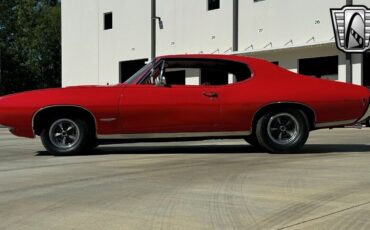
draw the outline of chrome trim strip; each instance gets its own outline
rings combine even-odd
[[[99,120],[102,122],[112,122],[117,120],[117,118],[103,118]]]
[[[60,107],[72,107],[82,109],[91,114],[94,119],[95,125],[95,130],[97,130],[98,129],[97,124],[98,124],[96,118],[92,112],[91,112],[87,109],[81,106],[75,105],[53,105],[49,106],[43,107],[39,109],[33,114],[32,119],[32,129],[35,137],[34,122],[34,120],[37,114],[42,111],[46,109]],[[97,136],[97,133],[96,134]]]
[[[361,122],[365,120],[370,117],[370,104],[366,112],[358,121],[359,122]]]
[[[246,136],[251,135],[251,131],[239,131],[237,132],[199,132],[177,133],[155,133],[133,134],[127,134],[105,135],[98,135],[98,139],[129,139],[127,140],[134,139],[152,139],[173,138],[181,138],[212,137],[223,137],[242,136]]]
[[[339,121],[323,123],[318,123],[314,126],[317,128],[325,128],[341,126],[353,124],[356,122],[356,119],[352,120],[349,120]]]

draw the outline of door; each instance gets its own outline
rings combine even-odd
[[[204,86],[190,86],[180,85],[168,86],[140,85],[131,85],[124,88],[120,104],[120,108],[122,133],[126,134],[141,133],[178,133],[201,132],[210,132],[217,131],[217,127],[220,117],[220,108],[218,91],[220,87]]]

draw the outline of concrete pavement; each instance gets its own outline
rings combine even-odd
[[[312,133],[308,143],[300,154],[272,155],[258,151],[241,140],[154,144],[135,144],[101,147],[96,151],[82,156],[56,157],[44,152],[39,140],[29,140],[14,137],[0,129],[0,229],[90,229],[144,229],[221,229],[370,229],[370,129],[339,129],[318,131]]]

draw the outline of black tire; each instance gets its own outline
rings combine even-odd
[[[94,152],[96,149],[100,144],[96,139],[95,137],[91,137],[90,140],[89,144],[88,145],[85,150],[85,152],[90,153],[90,152]]]
[[[54,118],[44,129],[41,134],[41,139],[44,146],[48,152],[54,155],[63,156],[73,155],[80,154],[92,148],[93,141],[89,126],[84,120],[77,118]]]
[[[97,140],[96,141],[94,137],[91,142],[91,145],[90,145],[92,149],[95,149],[100,145],[98,141]]]
[[[258,141],[258,140],[255,134],[253,134],[251,135],[244,138],[244,139],[247,143],[256,148],[261,149],[262,147]]]
[[[309,134],[309,124],[306,115],[302,111],[298,110],[285,110],[283,111],[273,111],[269,112],[260,118],[257,123],[256,128],[256,135],[258,141],[264,149],[271,153],[294,153],[300,150],[306,142],[308,138]]]

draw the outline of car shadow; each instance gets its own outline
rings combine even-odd
[[[102,146],[90,152],[72,156],[86,156],[113,155],[154,154],[242,154],[265,153],[267,152],[249,145],[182,145],[178,146],[106,146]],[[309,154],[319,154],[342,153],[361,153],[370,152],[370,145],[358,144],[308,144],[303,147],[301,151],[292,155]],[[54,156],[46,151],[41,151],[36,154],[36,156]]]
[[[313,154],[318,153],[316,154],[327,153],[366,153],[366,152],[370,153],[370,145],[362,144],[309,144],[304,146],[300,152],[300,154]]]

